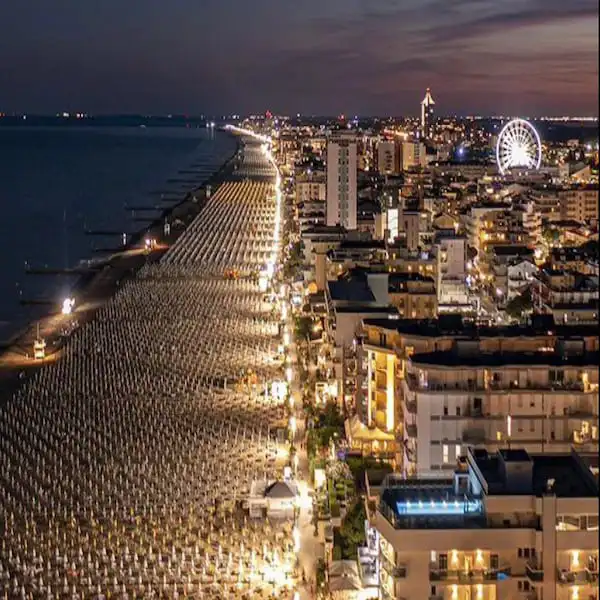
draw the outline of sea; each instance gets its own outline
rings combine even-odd
[[[42,311],[56,310],[77,279],[70,277],[26,274],[26,270],[40,268],[62,269],[78,266],[82,261],[99,258],[98,248],[117,247],[122,243],[122,233],[135,233],[143,227],[143,223],[133,221],[132,216],[142,216],[141,212],[131,213],[129,206],[158,206],[161,191],[170,196],[201,185],[197,183],[181,183],[183,179],[207,179],[237,150],[234,137],[202,122],[143,119],[128,120],[115,118],[82,124],[64,119],[19,122],[0,120],[0,342],[6,341]],[[85,234],[89,230],[115,231],[118,235],[103,237]],[[39,300],[54,302],[54,307],[27,304]],[[183,175],[179,171],[193,169],[198,175]]]

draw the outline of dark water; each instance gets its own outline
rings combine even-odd
[[[196,169],[206,172],[206,179],[235,151],[235,141],[229,135],[199,127],[116,127],[106,125],[91,127],[0,127],[0,342],[31,318],[31,309],[20,306],[20,300],[45,298],[60,301],[73,281],[65,278],[25,275],[25,262],[34,267],[45,266],[59,268],[74,266],[82,259],[101,256],[91,251],[93,247],[114,247],[120,245],[121,237],[106,238],[84,235],[85,229],[131,232],[140,229],[143,224],[131,222],[131,213],[124,209],[124,205],[159,205],[153,190],[182,189],[181,184],[166,184],[169,177],[190,178],[176,173],[179,169],[189,169],[192,163],[202,165]]]

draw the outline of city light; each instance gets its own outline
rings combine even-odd
[[[62,309],[61,311],[63,315],[69,315],[72,313],[74,306],[75,302],[74,298],[65,298],[62,304]]]

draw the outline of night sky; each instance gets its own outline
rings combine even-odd
[[[549,114],[598,115],[598,0],[32,0],[3,0],[0,4],[0,111],[51,113],[62,110],[101,113],[201,113],[264,112],[267,108],[277,113],[416,115],[426,86],[431,87],[439,114],[519,114],[526,116]]]

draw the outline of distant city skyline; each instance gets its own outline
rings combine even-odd
[[[54,113],[60,111],[100,113],[203,114],[260,113],[267,109],[279,114],[418,115],[425,88],[430,87],[436,100],[436,114],[598,116],[598,6],[596,0],[453,0],[381,0],[368,3],[363,0],[306,0],[302,5],[265,0],[192,3],[188,0],[174,0],[168,4],[154,0],[135,6],[107,0],[100,5],[57,0],[50,5],[42,0],[27,0],[0,6],[0,112]]]

